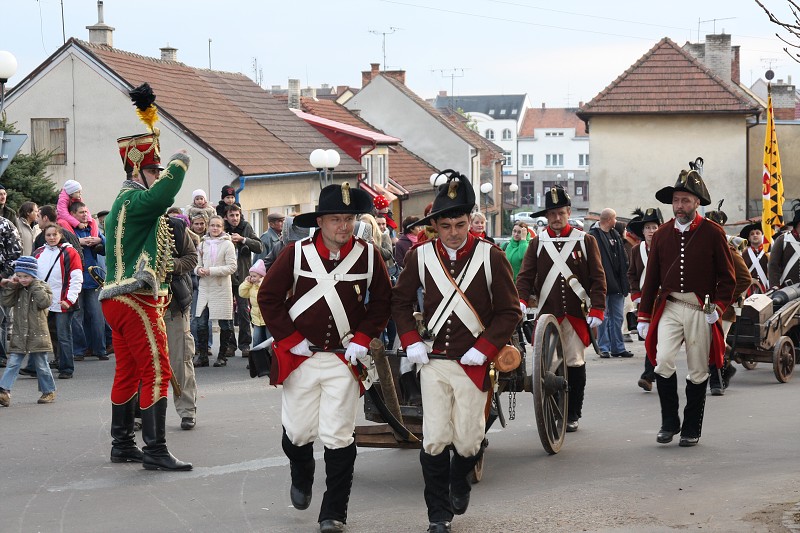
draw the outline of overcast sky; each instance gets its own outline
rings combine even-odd
[[[741,45],[741,80],[749,86],[771,66],[779,79],[790,76],[800,86],[800,67],[782,49],[784,45],[774,34],[779,30],[753,0],[674,0],[665,3],[648,0],[577,0],[560,2],[532,0],[280,0],[139,0],[134,1],[105,0],[105,22],[114,27],[114,47],[152,57],[160,57],[159,48],[168,44],[178,49],[178,59],[192,67],[209,67],[209,38],[213,69],[240,72],[254,78],[253,61],[257,60],[263,86],[287,85],[287,78],[300,78],[302,86],[327,84],[360,86],[360,72],[374,62],[383,63],[382,36],[370,32],[394,32],[385,36],[387,67],[407,70],[407,85],[425,99],[435,96],[440,89],[458,95],[527,93],[534,106],[562,107],[591,99],[666,35],[681,45],[698,41],[698,20],[700,39],[713,32],[732,34],[734,45]],[[18,58],[19,71],[8,83],[14,85],[62,45],[62,0],[2,0],[3,37],[0,46]],[[96,0],[63,0],[66,36],[88,40],[87,26],[97,22]],[[763,0],[781,18],[791,19],[786,0]]]

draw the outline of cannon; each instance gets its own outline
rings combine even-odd
[[[744,300],[740,313],[732,327],[726,340],[730,348],[731,359],[741,364],[746,368],[753,369],[758,362],[772,363],[774,373],[777,380],[782,383],[788,382],[792,377],[800,341],[800,286],[789,285],[782,288],[770,290],[763,294],[752,294]]]

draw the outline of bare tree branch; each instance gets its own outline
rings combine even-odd
[[[794,41],[800,40],[800,0],[785,0],[794,19],[794,22],[786,22],[781,20],[759,0],[754,0],[757,5],[766,13],[771,22],[781,27],[785,30],[792,36]],[[790,58],[796,62],[800,63],[800,54],[794,54],[789,51],[789,47],[800,49],[800,42],[793,42],[783,37],[777,32],[776,37],[789,46],[782,48]]]

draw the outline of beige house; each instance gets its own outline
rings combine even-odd
[[[654,195],[661,187],[674,184],[681,169],[688,168],[688,162],[699,156],[705,160],[704,175],[714,207],[719,200],[725,199],[724,208],[731,221],[745,219],[748,193],[748,152],[750,129],[763,110],[759,103],[738,86],[738,47],[730,47],[730,35],[708,35],[701,55],[695,47],[691,51],[702,58],[704,62],[665,37],[578,112],[578,116],[584,120],[590,133],[591,180],[593,184],[589,210],[597,213],[605,207],[613,207],[623,217],[637,207],[657,206]],[[672,215],[668,207],[664,216]]]
[[[364,167],[248,78],[241,74],[193,68],[177,61],[175,48],[161,48],[161,58],[144,57],[112,47],[112,28],[101,25],[91,27],[91,43],[72,38],[9,92],[6,101],[7,118],[31,138],[22,150],[52,150],[56,154],[48,170],[59,188],[69,178],[81,182],[85,200],[94,212],[110,207],[125,176],[116,144],[116,138],[145,131],[132,108],[127,91],[146,81],[154,88],[160,119],[162,159],[180,149],[187,149],[193,162],[175,205],[183,207],[190,203],[192,190],[204,189],[212,205],[218,203],[222,186],[231,185],[237,190],[238,198],[257,232],[266,226],[267,212],[291,213],[313,210],[320,191],[319,173],[309,164],[309,154],[317,148],[338,150],[341,160],[333,175],[356,182]]]

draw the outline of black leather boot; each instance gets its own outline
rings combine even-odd
[[[720,396],[724,395],[724,388],[723,384],[721,380],[721,376],[722,372],[718,370],[715,365],[710,364],[708,368],[709,373],[709,377],[708,382],[711,393],[714,396]]]
[[[168,451],[166,443],[166,431],[165,426],[168,401],[166,397],[160,399],[147,409],[142,409],[142,436],[145,443],[143,450],[143,465],[146,470],[170,470],[187,471],[192,469],[192,464],[183,462],[177,459]]]
[[[578,428],[578,421],[582,414],[582,407],[586,382],[586,370],[585,365],[577,367],[567,367],[567,378],[569,386],[568,413],[566,432],[575,432]]]
[[[196,346],[196,356],[193,362],[194,367],[209,367],[208,348],[209,329],[205,328],[198,328]]]
[[[290,461],[291,486],[290,487],[290,499],[294,507],[299,510],[307,509],[310,504],[312,496],[312,487],[314,479],[315,467],[315,461],[313,455],[313,442],[300,446],[294,445],[288,437],[284,428],[282,439],[282,447],[285,454]]]
[[[645,356],[644,361],[644,370],[637,384],[640,387],[647,392],[650,392],[652,389],[652,385],[656,380],[656,376],[653,365],[650,361],[649,357]]]
[[[229,352],[229,348],[233,331],[220,329],[220,344],[217,359],[213,364],[214,367],[223,367],[227,365],[227,359]]]
[[[415,371],[411,370],[401,375],[399,379],[400,387],[403,398],[403,403],[406,405],[421,406],[421,391],[419,379]]]
[[[112,404],[112,415],[111,426],[112,446],[110,458],[112,463],[133,462],[141,463],[143,459],[143,453],[136,445],[134,427],[134,416],[136,405],[138,405],[138,394],[135,394],[129,401],[123,404]]]
[[[684,421],[681,430],[681,435],[679,446],[684,447],[689,447],[697,445],[701,434],[706,396],[706,390],[708,379],[699,384],[695,384],[688,380],[686,383],[686,394],[687,402],[684,411]]]
[[[319,516],[320,529],[321,533],[337,533],[344,530],[347,517],[347,511],[352,484],[355,460],[357,455],[355,442],[344,448],[334,449],[325,448],[324,454],[326,474],[326,488],[321,505]]]
[[[424,496],[427,507],[429,522],[433,524],[449,524],[454,515],[449,495],[450,465],[450,453],[446,450],[437,455],[430,455],[421,450],[420,455],[423,477],[425,483]]]
[[[468,478],[483,453],[483,447],[481,447],[476,455],[469,457],[463,457],[454,450],[450,468],[450,500],[453,513],[457,515],[464,514],[468,508],[470,497],[471,485]]]
[[[728,388],[731,380],[735,374],[736,374],[737,370],[729,360],[727,364],[722,371],[723,386],[723,390]]]
[[[668,379],[656,374],[657,389],[660,401],[662,422],[661,427],[657,435],[657,443],[668,443],[672,441],[674,435],[680,433],[679,401],[677,391],[677,376],[675,373]]]

